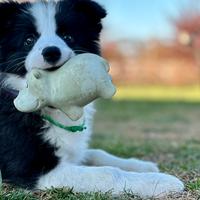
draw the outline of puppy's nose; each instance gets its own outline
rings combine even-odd
[[[49,46],[51,47],[46,47],[44,50],[43,48],[42,55],[43,56],[45,61],[50,64],[54,64],[59,61],[59,60],[61,57],[61,52],[59,48],[55,46]]]

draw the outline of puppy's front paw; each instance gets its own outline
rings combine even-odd
[[[145,197],[163,198],[162,197],[172,194],[181,193],[184,189],[184,185],[182,181],[181,181],[177,178],[171,175],[159,173],[148,173],[146,176],[148,187],[145,194],[145,191],[143,195]]]
[[[159,173],[131,173],[127,172],[126,177],[127,175],[127,180],[126,189],[130,189],[133,193],[143,198],[161,198],[168,195],[172,194],[181,193],[184,189],[184,184],[177,178],[173,176],[167,174]]]
[[[139,160],[135,159],[131,158],[133,159],[130,159],[126,160],[126,164],[125,165],[124,170],[128,171],[141,172],[159,172],[159,168],[158,168],[157,164],[152,162]]]

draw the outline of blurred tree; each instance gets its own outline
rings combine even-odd
[[[177,36],[176,38],[178,43],[184,47],[185,45],[185,48],[190,47],[194,57],[197,63],[197,71],[199,79],[199,84],[200,82],[200,1],[194,0],[188,0],[187,4],[180,11],[178,16],[174,18],[172,18],[172,23],[175,27],[176,28]]]
[[[174,18],[172,18],[172,22],[176,29],[177,33],[177,40],[181,45],[191,47],[195,57],[198,65],[199,67],[199,80],[200,78],[200,2],[196,0],[189,0],[185,7],[181,9],[178,16]]]

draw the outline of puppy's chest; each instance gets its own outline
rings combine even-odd
[[[57,150],[55,152],[56,156],[57,156],[63,161],[71,163],[75,163],[77,164],[81,162],[84,158],[84,152],[88,145],[88,139],[90,139],[86,137],[86,135],[85,131],[80,133],[74,133],[68,132],[59,128],[52,126],[44,135],[46,141],[48,141],[51,145],[55,146]]]
[[[43,138],[56,148],[55,154],[62,160],[60,161],[66,162],[79,164],[84,158],[84,153],[87,148],[89,139],[90,137],[90,131],[89,122],[88,124],[84,117],[75,122],[73,122],[64,115],[64,114],[57,110],[53,111],[47,113],[55,120],[64,125],[69,126],[76,126],[80,125],[85,121],[87,128],[87,129],[81,132],[75,132],[77,133],[70,132],[51,124],[46,123],[50,127],[48,131],[44,133]]]

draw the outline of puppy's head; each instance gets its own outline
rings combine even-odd
[[[9,2],[0,3],[0,59],[1,57],[0,66],[0,70],[6,72],[13,73],[19,75],[24,75],[34,68],[48,69],[51,70],[60,66],[71,57],[76,54],[88,52],[99,54],[99,47],[98,43],[99,39],[99,35],[102,28],[101,21],[106,15],[105,10],[98,4],[90,0],[71,0],[63,1],[65,0],[56,2],[51,1],[47,2],[41,1],[34,3],[24,3],[20,4],[15,2],[7,3]]]

